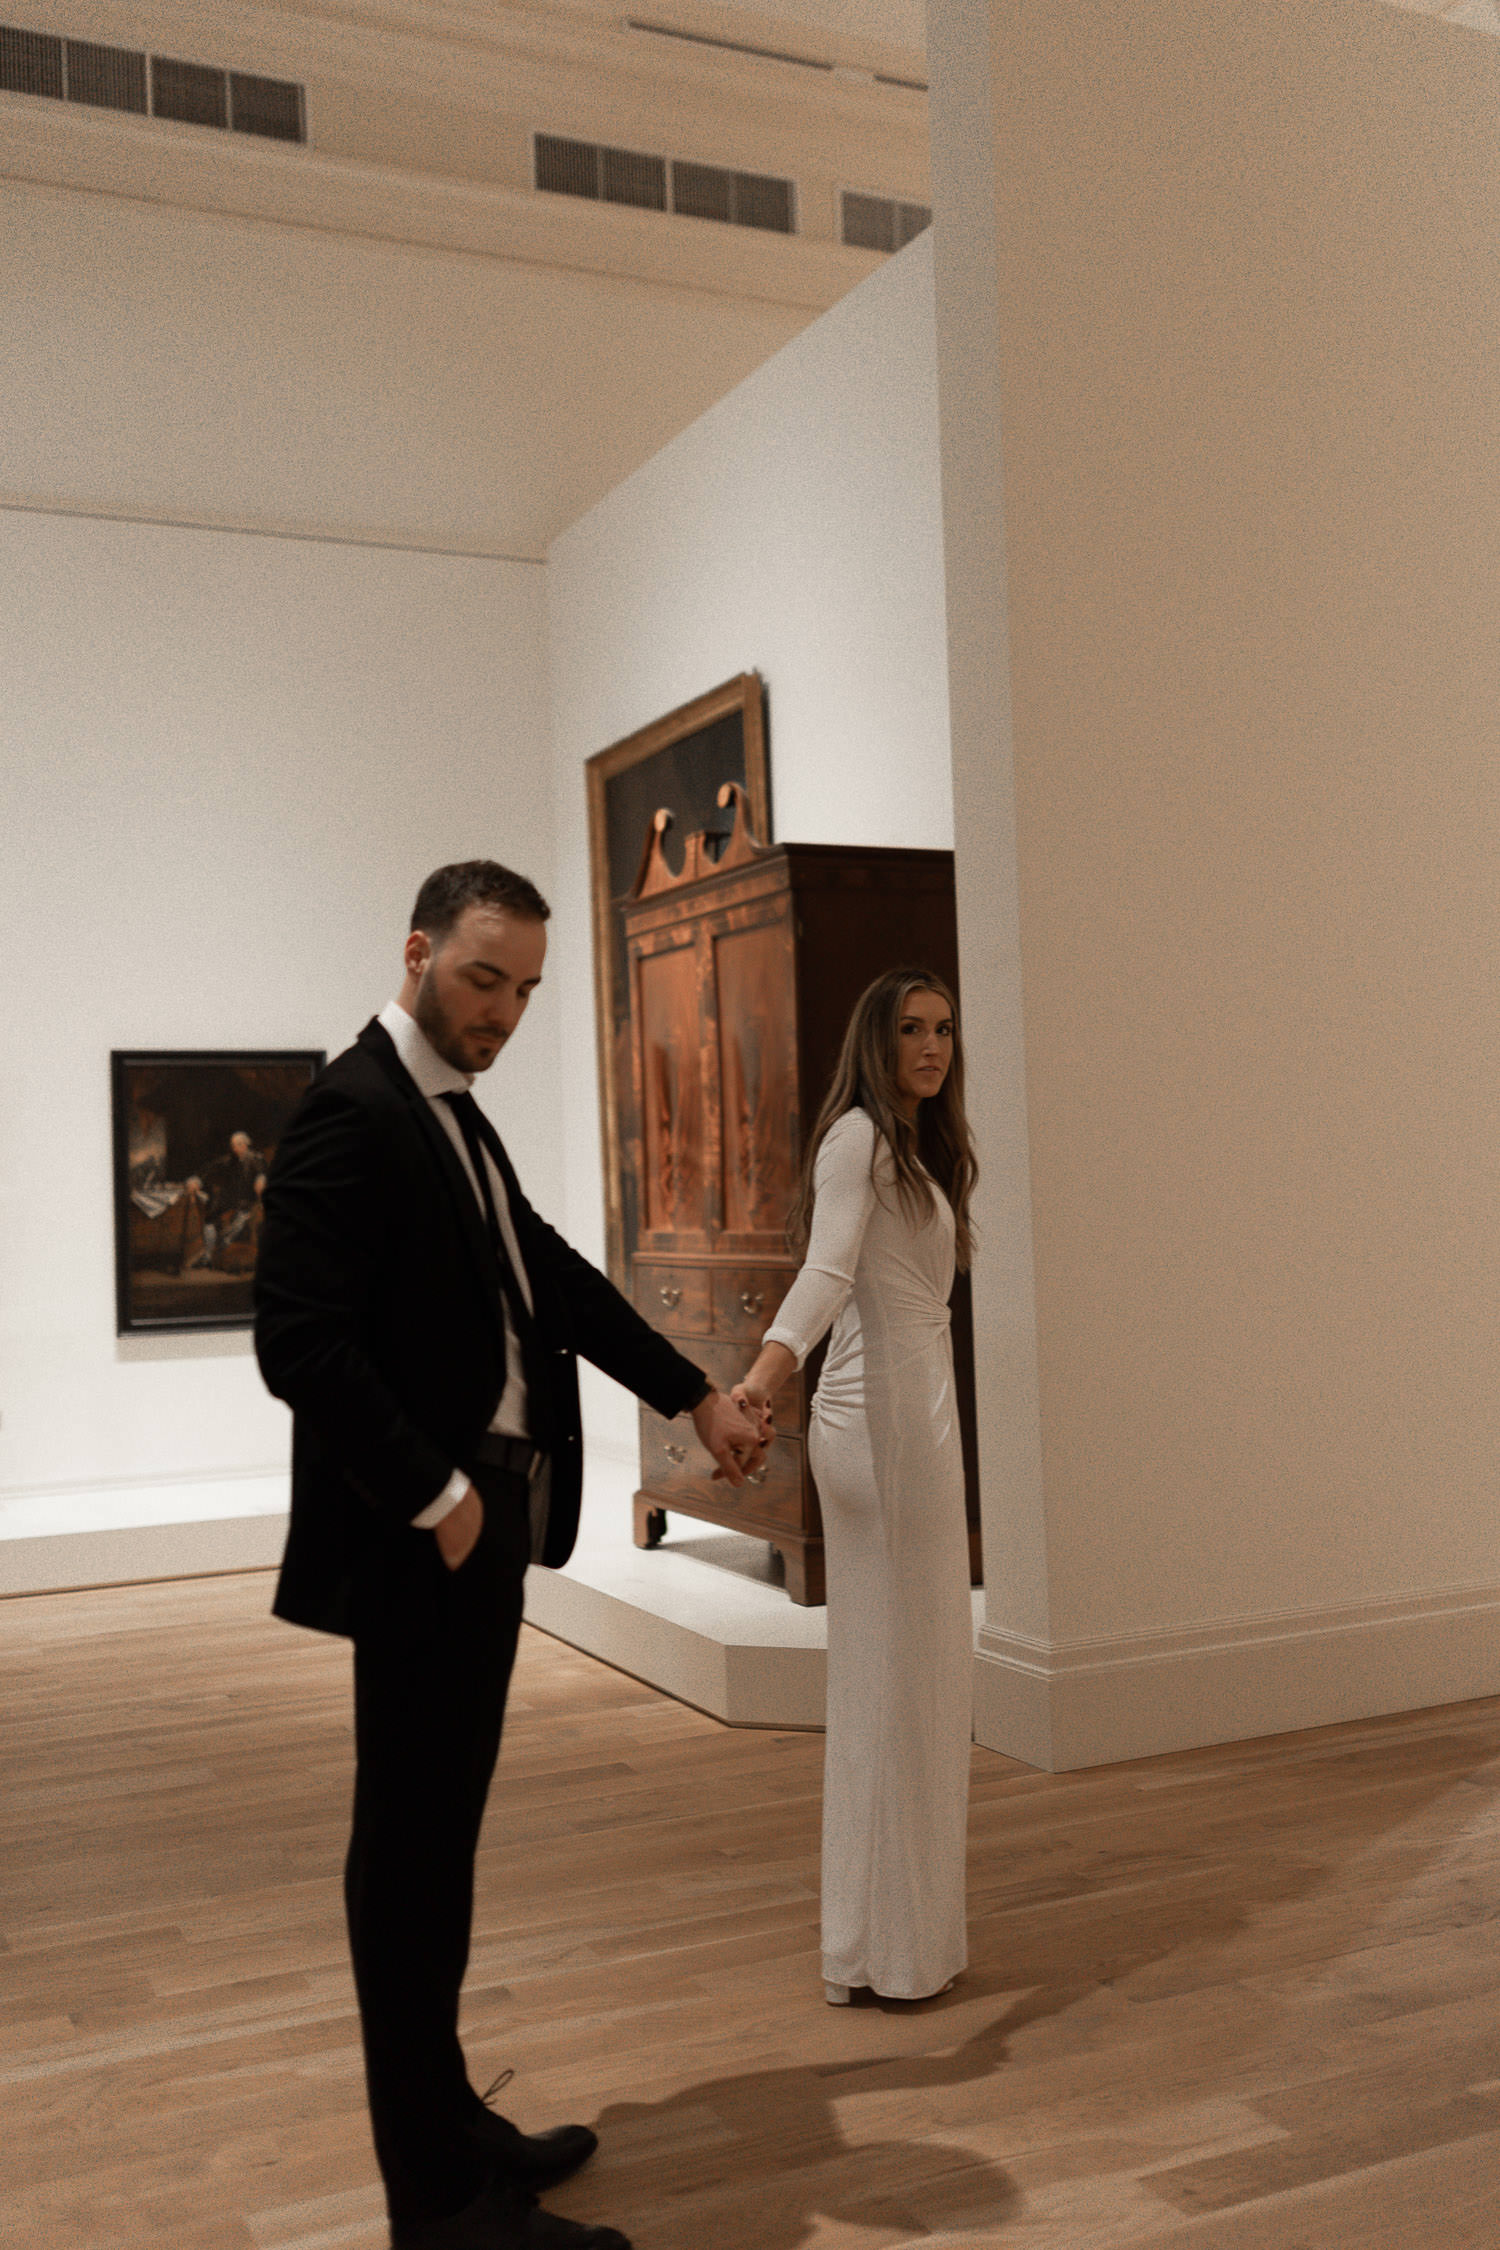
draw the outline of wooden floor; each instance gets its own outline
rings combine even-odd
[[[507,2106],[522,2122],[597,2121],[605,2145],[554,2207],[620,2224],[641,2250],[781,2250],[994,2244],[1017,2250],[1493,2250],[1500,2241],[1499,1703],[1480,1704],[1054,1778],[975,1751],[969,1977],[940,2003],[828,2010],[814,1952],[820,1737],[730,1731],[535,1633],[526,1636],[484,1849],[465,2031],[476,2076],[515,2067]],[[339,1894],[349,1766],[347,1649],[270,1621],[264,1575],[0,1602],[0,2241],[33,2250],[376,2250],[386,2240],[367,2132]]]

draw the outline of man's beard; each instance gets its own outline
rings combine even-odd
[[[477,1062],[462,1051],[462,1036],[456,1029],[436,990],[430,967],[423,970],[418,986],[413,1008],[414,1019],[438,1054],[454,1068],[470,1075],[487,1068],[493,1057]]]

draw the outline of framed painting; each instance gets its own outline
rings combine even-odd
[[[621,903],[629,895],[639,872],[653,814],[669,810],[677,839],[704,832],[712,853],[715,839],[728,840],[734,811],[721,811],[717,800],[723,784],[734,780],[746,790],[751,825],[760,842],[770,842],[770,798],[764,682],[753,672],[739,675],[589,758],[586,768],[589,825],[598,1061],[605,1177],[608,1271],[617,1284],[624,1286],[628,1228],[620,1158],[620,1091],[629,1072],[629,1003]]]
[[[269,1051],[114,1051],[111,1056],[117,1334],[250,1327],[253,1316],[252,1292],[265,1175],[286,1122],[326,1057],[320,1049]]]

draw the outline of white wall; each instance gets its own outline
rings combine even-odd
[[[118,1520],[233,1505],[209,1486],[285,1466],[284,1414],[262,1391],[244,1335],[115,1340],[111,1259],[108,1051],[125,1046],[343,1045],[393,988],[409,903],[422,874],[445,858],[493,852],[551,887],[554,862],[546,739],[542,558],[548,537],[804,324],[807,308],[618,275],[540,267],[513,259],[9,180],[0,184],[0,891],[14,954],[0,1009],[8,1068],[0,1088],[0,1534],[41,1540],[49,1573],[73,1529],[115,1521],[73,1490],[138,1491]],[[557,1006],[549,983],[491,1093],[529,1189],[549,1212],[559,1202]],[[48,105],[14,101],[5,131],[48,122]],[[80,1567],[110,1577],[123,1567],[114,1548]],[[377,197],[361,222],[375,229],[393,214]],[[143,1569],[172,1567],[159,1541]],[[93,113],[70,121],[92,143]]]
[[[1026,1107],[986,1185],[1031,1200],[1036,1297],[1027,1429],[982,1428],[989,1607],[980,1671],[984,1738],[1042,1763],[1077,1764],[1500,1689],[1495,1122],[1500,1106],[1496,767],[1500,680],[1500,407],[1492,341],[1500,321],[1500,52],[1493,39],[1352,0],[1164,0],[1150,11],[933,0],[934,153],[944,240],[939,304],[950,521],[960,913],[977,1085],[1004,1098],[1024,1067]],[[1023,1396],[1012,1260],[977,1270],[982,1392]],[[1017,889],[985,896],[991,856],[1015,838]]]
[[[564,989],[563,1089],[568,1230],[581,1249],[602,1256],[603,1233],[583,765],[588,756],[740,670],[759,670],[769,685],[772,814],[777,839],[951,848],[952,825],[930,239],[924,237],[861,284],[557,540],[549,552],[548,601],[558,861],[557,975]],[[589,1397],[595,1441],[630,1446],[634,1412],[622,1395],[601,1384]]]
[[[0,1008],[0,1494],[275,1470],[287,1459],[285,1412],[263,1392],[245,1334],[115,1339],[111,1254],[109,1052],[112,1047],[342,1046],[396,987],[409,904],[422,874],[445,859],[490,852],[551,882],[553,853],[546,771],[541,568],[250,535],[62,519],[0,510],[0,598],[6,681],[0,701],[0,886],[9,959]],[[555,1000],[545,988],[487,1098],[542,1209],[557,1211]]]

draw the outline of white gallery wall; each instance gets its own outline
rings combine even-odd
[[[736,673],[758,670],[768,683],[772,809],[775,839],[950,849],[953,841],[930,237],[923,237],[868,278],[621,485],[551,546],[547,576],[557,853],[556,922],[549,982],[561,986],[563,1127],[568,1234],[589,1256],[603,1257],[603,1217],[594,1022],[584,765],[590,755]],[[593,1379],[586,1400],[592,1441],[627,1456],[634,1443],[634,1405],[611,1384]]]
[[[979,1085],[1002,1101],[982,1215],[1002,1255],[977,1269],[989,1610],[978,1671],[982,1736],[1040,1764],[1075,1764],[1483,1694],[1500,1689],[1497,1117],[1499,1110],[1500,403],[1493,341],[1500,326],[1500,49],[1491,37],[1354,0],[1172,0],[1129,14],[1011,0],[934,0],[931,17],[961,937]],[[987,888],[997,850],[1020,870],[1008,899]]]
[[[811,318],[810,308],[670,282],[531,265],[519,259],[9,180],[0,183],[0,896],[15,957],[0,1006],[7,1067],[0,1093],[0,1586],[23,1545],[86,1524],[101,1543],[76,1567],[102,1577],[270,1557],[273,1526],[248,1550],[190,1536],[192,1519],[284,1502],[286,1417],[263,1393],[245,1334],[116,1340],[113,1303],[108,1060],[111,1047],[342,1046],[390,993],[415,883],[441,859],[489,852],[553,880],[541,558],[551,535]],[[523,1046],[485,1091],[541,1209],[558,1210],[558,1008],[549,987],[535,1003]],[[174,1538],[123,1548],[108,1526],[181,1518]],[[42,1582],[74,1566],[47,1550]],[[11,99],[9,124],[48,107]]]
[[[552,861],[541,656],[542,572],[530,566],[239,534],[0,512],[0,607],[8,655],[0,718],[0,886],[13,965],[0,990],[0,1039],[9,1062],[0,1095],[0,1501],[30,1495],[29,1524],[46,1524],[46,1493],[249,1476],[284,1470],[288,1440],[285,1411],[262,1390],[246,1334],[115,1338],[111,1242],[109,1052],[116,1048],[342,1047],[396,987],[410,898],[430,865],[486,851],[548,875]],[[544,995],[524,1071],[485,1093],[542,1208],[556,1208],[555,1068]]]
[[[1498,309],[1489,158],[1500,102],[1494,42],[1346,0],[1253,11],[1186,0],[1117,30],[1102,67],[1093,14],[938,10],[942,408],[952,584],[945,623],[928,244],[919,244],[827,314],[553,545],[547,577],[557,804],[567,1218],[580,1242],[601,1241],[581,765],[589,754],[736,670],[768,678],[777,836],[952,843],[945,634],[951,623],[960,904],[986,1231],[977,1287],[988,1604],[977,1673],[981,1738],[1041,1765],[1071,1765],[1495,1691],[1495,1525],[1495,734],[1496,428],[1485,308]],[[599,1398],[593,1428],[626,1451],[632,1420]]]

